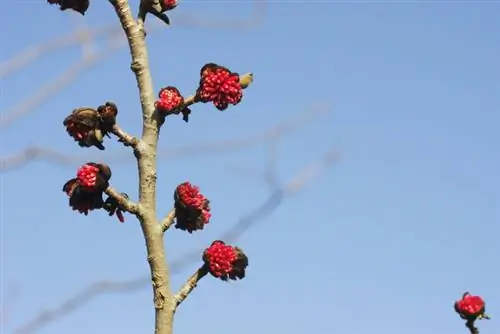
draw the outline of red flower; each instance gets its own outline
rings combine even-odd
[[[165,11],[171,10],[175,8],[178,4],[177,0],[162,0],[161,3],[162,10]]]
[[[176,87],[169,86],[160,90],[158,95],[159,99],[155,103],[155,107],[159,110],[167,114],[175,113],[184,103],[184,99]]]
[[[196,230],[202,230],[205,224],[208,224],[211,216],[209,204],[209,200],[200,192],[198,187],[188,182],[184,182],[177,187],[174,193],[174,197],[176,213],[176,228],[187,231],[191,233]]]
[[[72,209],[84,214],[87,215],[91,210],[103,208],[104,202],[102,197],[104,190],[108,187],[111,174],[112,173],[108,165],[89,162],[79,168],[77,172],[77,177],[69,180],[63,185],[63,191],[69,196],[69,204]]]
[[[202,102],[213,102],[216,108],[222,111],[226,109],[229,104],[236,105],[242,100],[243,94],[243,88],[241,87],[239,74],[230,72],[227,68],[211,63],[205,65],[200,72],[201,78],[199,87],[197,91],[197,97]]]
[[[212,245],[205,250],[203,256],[203,260],[210,273],[215,277],[225,281],[229,279],[233,280],[245,278],[245,271],[248,265],[248,258],[240,248],[227,245],[222,241],[218,240],[212,243]]]
[[[456,301],[454,305],[456,311],[460,316],[460,317],[469,321],[473,321],[477,318],[487,318],[484,313],[485,311],[485,303],[483,299],[479,296],[475,296],[465,291],[461,300]]]
[[[47,2],[50,4],[55,4],[59,5],[61,11],[63,11],[69,9],[73,10],[81,14],[81,15],[85,15],[85,13],[90,5],[89,0],[48,0]]]
[[[90,192],[95,191],[103,191],[107,188],[109,180],[111,176],[111,171],[108,165],[102,164],[98,164],[90,162],[78,168],[77,174],[77,178],[81,187],[85,190]]]

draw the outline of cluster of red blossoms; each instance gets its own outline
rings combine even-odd
[[[97,209],[104,209],[112,215],[116,213],[120,221],[123,222],[123,215],[117,203],[112,202],[115,200],[108,198],[105,202],[103,199],[103,192],[109,187],[109,180],[112,174],[109,166],[92,162],[88,162],[78,169],[76,178],[71,179],[64,184],[63,191],[69,196],[69,204],[72,209],[87,216],[90,211]]]
[[[190,233],[197,230],[202,230],[205,224],[208,224],[211,216],[209,204],[209,200],[200,192],[199,187],[195,186],[188,182],[184,182],[176,187],[174,194],[175,215],[176,223],[175,227],[179,229],[187,231]]]
[[[73,10],[81,14],[81,15],[85,15],[85,13],[89,7],[90,3],[89,0],[47,0],[48,3],[54,5],[54,4],[59,5],[61,11],[63,11],[69,9]]]
[[[248,265],[248,259],[241,249],[226,244],[222,241],[219,240],[212,242],[211,246],[206,249],[203,254],[203,259],[205,266],[211,275],[224,281],[241,279],[245,277],[245,271]]]
[[[212,102],[216,108],[222,111],[228,108],[229,104],[236,105],[242,100],[243,94],[243,89],[240,83],[240,77],[238,73],[233,73],[225,67],[212,63],[210,63],[203,66],[200,72],[200,82],[196,94],[197,100],[203,102],[203,103]]]
[[[64,119],[63,124],[66,128],[67,133],[82,147],[90,147],[94,146],[101,150],[106,149],[103,145],[104,136],[109,136],[108,132],[112,131],[113,126],[116,124],[116,117],[118,113],[117,106],[111,102],[106,102],[105,104],[98,107],[97,110],[89,107],[76,108],[71,114]]]
[[[170,114],[178,114],[182,113],[184,122],[188,122],[188,117],[191,111],[188,107],[184,105],[184,98],[176,87],[168,86],[160,90],[158,96],[158,100],[155,102],[155,106],[158,111],[162,113],[166,116]]]
[[[456,301],[454,305],[455,310],[462,319],[466,320],[466,326],[472,334],[478,334],[479,330],[474,326],[475,320],[490,319],[490,317],[485,314],[485,303],[483,299],[479,296],[475,296],[470,294],[469,292],[465,292],[460,300]]]

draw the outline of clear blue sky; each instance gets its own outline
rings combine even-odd
[[[229,284],[206,278],[176,314],[176,333],[208,332],[250,334],[468,333],[451,306],[465,289],[485,297],[493,320],[479,324],[483,334],[500,332],[499,246],[500,226],[500,3],[483,1],[362,1],[282,1],[270,3],[263,24],[248,32],[180,27],[153,34],[148,39],[155,86],[176,85],[187,95],[196,88],[200,66],[207,62],[217,62],[239,72],[254,71],[255,84],[245,92],[244,103],[221,114],[210,106],[196,106],[189,125],[176,118],[162,132],[161,147],[231,138],[261,131],[318,101],[332,104],[332,113],[310,124],[281,142],[279,174],[285,180],[301,167],[319,157],[332,146],[343,151],[341,162],[303,192],[287,201],[271,216],[237,242],[247,253],[251,262],[246,280]],[[141,231],[131,216],[123,225],[99,212],[86,217],[71,212],[61,186],[77,169],[37,162],[1,176],[2,293],[14,283],[20,291],[11,320],[5,328],[6,334],[47,306],[54,305],[94,280],[125,279],[148,274]],[[258,148],[235,153],[169,161],[164,159],[159,164],[159,209],[166,213],[172,205],[172,189],[186,178],[200,185],[213,204],[213,221],[204,232],[191,235],[169,230],[166,240],[171,261],[188,250],[205,247],[244,214],[262,202],[268,194],[265,185],[228,172],[232,163],[255,168],[264,167],[265,150]],[[126,48],[84,74],[78,81],[1,134],[2,156],[32,144],[43,144],[68,153],[85,153],[64,132],[61,119],[75,107],[113,100],[119,105],[122,126],[137,134],[140,128],[139,104]],[[85,18],[59,11],[41,1],[2,2],[2,60],[29,46],[73,29],[75,20],[95,25],[118,21],[106,1],[94,1]],[[79,311],[39,331],[40,334],[147,333],[154,327],[150,288],[132,294],[101,296]],[[35,66],[2,82],[1,109],[5,110],[75,60],[79,53],[76,48],[45,57]],[[242,1],[185,1],[170,16],[175,25],[177,15],[192,13],[213,19],[248,16],[252,4]],[[112,185],[136,198],[136,167],[132,160],[113,169]],[[172,278],[176,287],[197,267],[195,263]],[[126,150],[108,140],[109,152]]]

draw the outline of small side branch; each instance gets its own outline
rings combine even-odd
[[[139,143],[139,139],[129,134],[122,129],[119,125],[115,124],[112,129],[111,133],[112,133],[120,140],[118,141],[122,143],[126,146],[129,146],[135,149],[136,149]]]
[[[164,233],[166,231],[174,224],[175,220],[175,209],[172,209],[167,215],[161,222],[160,224],[162,232]]]
[[[135,215],[139,215],[140,214],[139,205],[136,203],[130,200],[117,191],[113,188],[112,187],[108,187],[104,192],[109,196],[116,200],[120,206],[121,207],[126,211],[130,213]]]
[[[198,269],[186,282],[181,288],[178,293],[174,296],[176,303],[176,308],[185,300],[194,289],[199,281],[208,274],[208,268],[204,265]]]

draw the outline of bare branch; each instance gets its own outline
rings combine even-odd
[[[175,221],[175,209],[172,209],[167,215],[161,222],[160,224],[162,232],[164,232],[168,230],[173,224]]]
[[[228,242],[235,242],[249,229],[273,214],[286,198],[294,195],[312,181],[314,177],[317,177],[329,167],[338,161],[339,156],[336,150],[331,150],[319,161],[304,168],[286,183],[272,191],[268,197],[261,204],[238,220],[235,224],[224,233],[218,239],[224,240]],[[43,311],[25,324],[14,331],[13,334],[31,334],[43,328],[53,322],[82,308],[95,298],[102,295],[117,293],[129,293],[149,287],[151,283],[151,279],[148,275],[129,280],[112,282],[109,281],[97,282],[90,285],[82,291],[70,297],[62,303],[51,309]],[[186,266],[199,261],[201,250],[197,249],[186,253],[170,263],[170,274],[174,275],[184,270]]]
[[[208,274],[208,269],[206,265],[203,265],[189,278],[174,297],[176,302],[176,308],[185,300],[194,289],[197,285],[200,280]]]
[[[111,132],[116,136],[118,137],[120,142],[121,142],[126,146],[130,146],[136,150],[139,143],[139,139],[126,133],[119,125],[115,124],[113,127]]]
[[[254,147],[262,143],[278,139],[294,131],[312,120],[316,120],[322,115],[327,113],[331,110],[328,104],[323,103],[309,108],[305,108],[299,113],[262,132],[238,139],[210,142],[200,144],[180,146],[175,148],[158,149],[158,157],[170,159],[196,155],[211,154],[235,151],[241,149]],[[0,172],[4,172],[22,167],[34,161],[41,160],[54,164],[73,167],[83,161],[90,161],[95,160],[93,155],[70,155],[55,151],[49,148],[35,146],[27,148],[21,152],[6,157],[0,158]],[[105,158],[107,162],[111,162],[116,165],[120,163],[128,163],[132,162],[128,153],[108,153]]]
[[[139,204],[143,213],[139,218],[146,245],[148,259],[153,287],[155,314],[155,334],[171,334],[173,329],[173,318],[175,306],[173,297],[170,287],[170,275],[164,246],[163,233],[157,228],[156,207],[157,163],[157,153],[159,130],[159,124],[155,111],[155,96],[149,64],[148,50],[145,41],[144,27],[134,21],[128,0],[109,0],[113,5],[122,27],[127,37],[131,58],[131,69],[135,76],[139,93],[143,122],[142,138],[136,148],[136,158],[138,163],[139,185]]]
[[[141,213],[138,204],[133,202],[111,187],[107,187],[105,191],[106,194],[116,200],[117,202],[123,209],[132,214],[138,215],[138,217]]]

